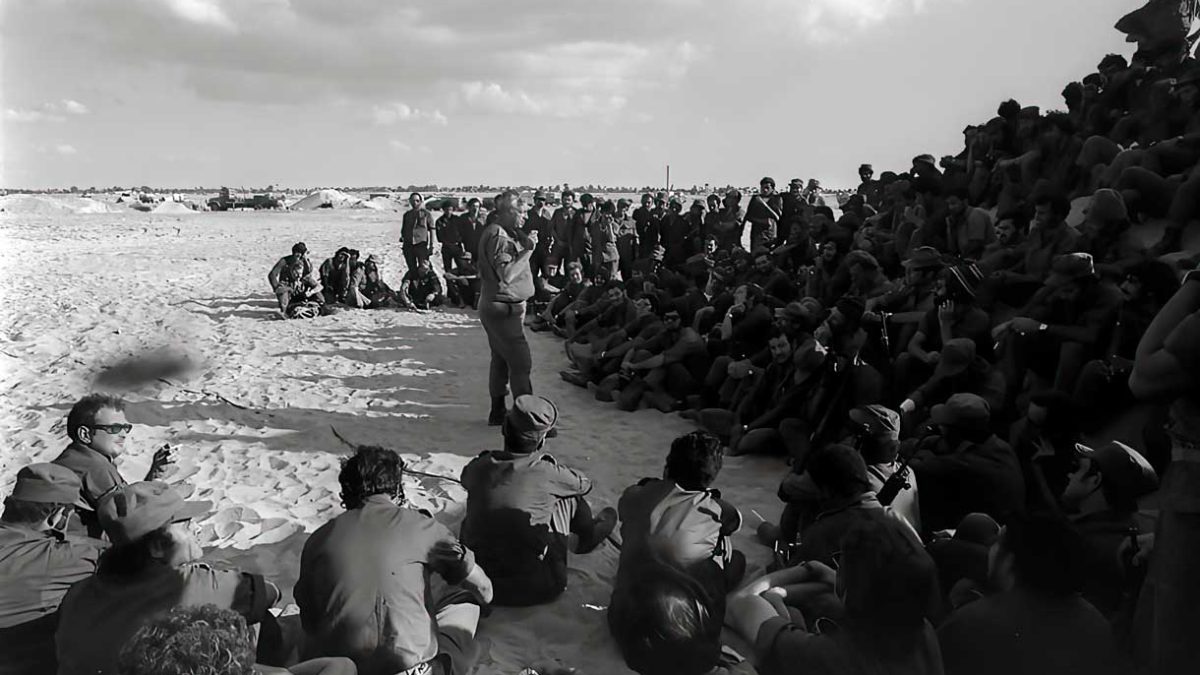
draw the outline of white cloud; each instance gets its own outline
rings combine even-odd
[[[403,152],[407,153],[412,151],[412,146],[404,142],[397,140],[389,140],[389,146],[396,151]]]
[[[64,99],[61,104],[62,109],[67,113],[75,115],[85,115],[89,113],[89,109],[83,104],[77,101],[69,99]]]
[[[7,121],[21,123],[31,123],[45,121],[64,121],[64,117],[57,115],[51,115],[38,110],[9,108],[4,110],[4,119]]]
[[[467,107],[484,113],[571,118],[605,116],[613,114],[626,107],[628,99],[621,94],[598,95],[586,93],[531,94],[522,90],[508,90],[498,83],[473,81],[462,84],[459,90]]]
[[[787,9],[797,13],[797,20],[804,35],[814,42],[823,43],[843,41],[853,37],[852,33],[871,28],[895,16],[906,13],[916,14],[924,10],[928,0],[809,0],[799,6],[787,0],[777,0],[776,4],[781,5],[781,9]]]
[[[177,16],[187,21],[198,24],[208,25],[225,29],[235,29],[235,24],[226,13],[219,3],[212,0],[167,0],[167,7]]]
[[[90,113],[88,107],[77,101],[69,99],[65,99],[59,102],[44,103],[33,108],[6,108],[3,113],[4,120],[19,123],[56,122],[64,122],[69,115],[81,116]]]
[[[55,152],[61,155],[68,156],[77,154],[77,150],[74,146],[67,144],[57,144],[54,148]]]
[[[372,106],[371,117],[375,124],[385,126],[393,125],[401,122],[420,121],[428,121],[437,125],[444,126],[448,124],[448,119],[440,110],[426,111],[413,107],[401,102],[395,102],[387,104]]]

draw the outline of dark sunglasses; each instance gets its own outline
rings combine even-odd
[[[122,424],[110,424],[106,425],[94,424],[88,426],[96,431],[103,431],[109,434],[115,435],[129,433],[132,429],[134,425],[127,423]]]
[[[676,321],[681,320],[681,316],[677,314],[668,314],[663,317],[665,321]]]

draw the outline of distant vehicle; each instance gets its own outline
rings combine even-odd
[[[273,195],[264,193],[252,195],[235,195],[226,187],[222,187],[218,196],[208,200],[207,205],[210,211],[223,211],[239,209],[252,209],[257,210],[282,208],[283,203],[281,199]]]

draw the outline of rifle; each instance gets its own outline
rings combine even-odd
[[[878,502],[885,507],[890,505],[902,490],[910,488],[911,484],[909,480],[910,464],[922,445],[918,442],[913,444],[911,449],[901,460],[899,467],[884,483],[877,495]]]

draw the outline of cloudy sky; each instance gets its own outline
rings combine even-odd
[[[464,184],[661,184],[669,162],[674,185],[752,183],[762,176],[820,178],[828,185],[850,185],[859,162],[900,168],[921,151],[944,155],[960,146],[962,126],[989,118],[1002,98],[1056,108],[1063,85],[1088,73],[1105,53],[1132,51],[1110,26],[1138,0],[0,0],[0,187],[146,185],[196,186]]]

